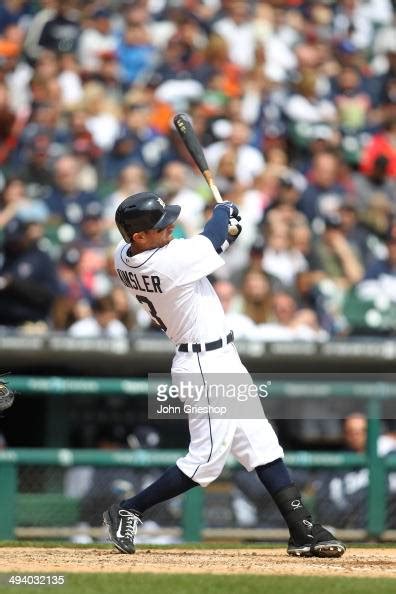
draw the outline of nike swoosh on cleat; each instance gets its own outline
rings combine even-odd
[[[119,538],[123,538],[123,535],[121,531],[122,524],[122,520],[120,520],[120,523],[116,533],[116,536]]]

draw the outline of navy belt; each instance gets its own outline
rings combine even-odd
[[[215,350],[223,347],[230,343],[234,341],[234,336],[233,331],[230,331],[226,338],[221,338],[217,340],[207,343],[185,343],[178,345],[177,350],[180,352],[191,352],[196,353]]]

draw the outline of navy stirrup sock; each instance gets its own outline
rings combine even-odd
[[[255,470],[260,480],[271,495],[273,495],[282,489],[293,484],[293,482],[290,477],[288,470],[281,458],[279,458],[269,463],[256,467]]]
[[[140,515],[153,506],[181,494],[194,487],[199,485],[184,474],[177,466],[173,466],[165,471],[163,475],[145,489],[133,497],[125,500],[120,503],[120,508],[132,510]]]
[[[296,543],[304,543],[307,539],[307,527],[312,526],[312,519],[309,511],[302,502],[299,489],[293,484],[288,471],[282,459],[278,459],[270,463],[255,468],[259,478],[269,492],[288,526],[291,536]]]

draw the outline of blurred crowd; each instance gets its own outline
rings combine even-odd
[[[347,468],[309,469],[293,469],[293,478],[303,492],[305,500],[318,518],[327,525],[345,528],[364,528],[367,524],[368,508],[369,470],[365,468],[351,466]],[[283,525],[277,518],[276,511],[270,497],[255,475],[239,468],[234,475],[235,491],[233,501],[233,508],[239,525],[250,527],[261,525],[274,527],[276,521],[279,528]],[[333,444],[345,452],[360,454],[367,452],[368,432],[368,421],[366,416],[358,411],[347,415],[342,422],[340,438]],[[396,527],[395,517],[396,503],[396,472],[389,471],[386,478],[387,487],[386,526],[392,530]],[[385,430],[379,437],[377,443],[378,457],[383,458],[396,452],[396,425],[394,421],[388,421],[388,428],[384,425]]]
[[[32,332],[65,331],[74,336],[123,336],[133,329],[156,329],[147,313],[139,308],[116,278],[112,260],[113,249],[120,239],[114,224],[115,208],[126,196],[147,189],[157,191],[167,203],[179,203],[183,209],[174,235],[184,238],[199,233],[213,206],[207,186],[187,155],[173,127],[172,116],[180,111],[189,113],[224,199],[235,201],[242,215],[243,233],[225,255],[226,264],[212,280],[237,338],[265,340],[326,340],[332,336],[396,334],[396,8],[393,0],[68,0],[2,0],[0,10],[0,325]]]

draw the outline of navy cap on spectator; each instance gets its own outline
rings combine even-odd
[[[359,51],[355,44],[349,39],[344,39],[338,44],[337,49],[341,52],[347,54],[354,54],[358,52]]]
[[[341,225],[341,219],[338,213],[334,212],[335,213],[328,213],[322,217],[326,228],[328,229],[335,228],[339,228]]]
[[[257,236],[253,244],[251,245],[250,250],[250,255],[262,255],[264,251],[265,246],[265,242],[264,237],[260,235],[261,236]]]
[[[79,249],[74,246],[70,246],[63,251],[60,257],[60,263],[72,268],[76,266],[80,262],[81,258],[81,254]]]
[[[305,189],[304,178],[292,171],[289,171],[282,174],[279,179],[280,184],[286,187],[292,188],[301,193]]]
[[[95,219],[96,220],[102,218],[103,212],[102,204],[97,201],[93,201],[89,203],[88,204],[85,209],[83,215],[83,220],[91,219]]]
[[[111,10],[107,8],[103,8],[96,10],[92,15],[92,19],[109,18],[111,18],[112,14]]]
[[[24,233],[28,225],[27,221],[23,221],[18,218],[12,218],[3,229],[3,235],[4,243],[12,242],[20,238]]]
[[[357,206],[353,200],[354,199],[346,199],[345,201],[340,204],[339,209],[341,211],[345,211],[357,213]]]

